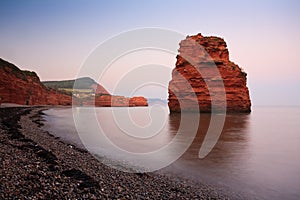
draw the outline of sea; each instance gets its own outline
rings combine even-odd
[[[44,111],[45,129],[55,136],[72,145],[87,149],[97,158],[104,163],[119,170],[133,172],[128,169],[139,172],[152,171],[193,181],[195,183],[204,183],[236,193],[241,194],[250,199],[300,199],[300,107],[286,106],[253,106],[251,114],[226,114],[218,113],[210,114],[194,113],[170,114],[167,105],[160,104],[147,107],[114,108],[102,107],[53,108]]]

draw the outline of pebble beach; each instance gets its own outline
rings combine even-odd
[[[87,151],[64,142],[50,134],[42,128],[43,124],[42,111],[49,107],[8,107],[6,108],[0,108],[0,199],[236,199],[240,198],[233,195],[228,196],[224,194],[217,189],[205,184],[195,184],[189,181],[172,178],[156,173],[126,173],[109,167],[103,164]]]

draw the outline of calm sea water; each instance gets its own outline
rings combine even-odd
[[[123,155],[102,143],[103,138],[99,137],[99,131],[95,124],[95,119],[108,139],[114,144],[117,149],[123,149],[131,153],[146,153],[163,147],[172,141],[181,146],[184,140],[190,140],[192,143],[179,159],[161,170],[160,172],[190,179],[229,189],[235,192],[243,194],[250,198],[255,197],[259,199],[300,199],[300,107],[254,107],[251,114],[226,114],[225,123],[218,141],[210,153],[201,160],[198,155],[209,127],[214,116],[207,114],[201,114],[199,119],[192,113],[183,116],[179,114],[169,115],[167,107],[153,107],[144,108],[73,108],[58,108],[45,111],[46,127],[51,133],[69,142],[79,146],[85,145],[93,153],[117,160],[124,159]],[[79,136],[75,127],[73,113],[75,117],[81,116],[77,121]],[[154,158],[156,162],[163,160],[166,153]],[[141,143],[135,143],[134,137],[139,137]],[[176,134],[183,137],[176,138]],[[195,129],[196,123],[199,128]]]

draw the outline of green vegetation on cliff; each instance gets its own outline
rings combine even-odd
[[[72,89],[74,86],[75,80],[76,82],[76,89],[92,89],[92,85],[97,84],[94,80],[88,77],[83,77],[85,78],[80,78],[73,80],[54,81],[46,81],[42,82],[44,85],[50,88],[58,89],[61,88],[68,89]]]

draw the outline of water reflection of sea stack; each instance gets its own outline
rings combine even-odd
[[[249,139],[247,134],[248,132],[248,123],[250,115],[248,114],[227,114],[225,120],[224,126],[218,141],[215,146],[207,157],[207,159],[200,160],[198,156],[199,150],[203,144],[203,141],[207,133],[208,127],[213,128],[214,124],[211,120],[213,114],[205,114],[200,115],[199,123],[199,127],[195,138],[193,142],[189,148],[182,157],[181,159],[188,160],[199,160],[199,162],[207,162],[204,160],[208,160],[212,159],[217,162],[221,160],[231,159],[240,155],[241,152],[247,147],[247,143]],[[181,125],[181,118],[186,118],[187,121],[191,121],[195,119],[195,113],[172,113],[169,117],[169,128],[171,133],[177,133],[178,131],[189,132],[191,128],[188,124],[179,130],[179,128]],[[236,148],[232,146],[236,144]],[[234,152],[230,151],[234,149]],[[214,131],[211,132],[214,133]]]

